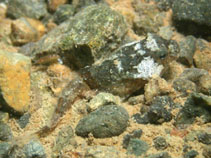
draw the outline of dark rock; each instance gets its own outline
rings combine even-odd
[[[108,137],[117,136],[123,132],[127,128],[128,124],[129,116],[127,112],[123,107],[115,105],[108,105],[101,107],[95,111],[93,112],[92,112],[80,120],[75,130],[76,130],[76,134],[83,137],[87,137],[89,134],[89,133],[93,134],[94,137],[99,138],[104,138]]]
[[[61,150],[66,146],[71,143],[72,138],[74,135],[74,134],[73,130],[71,126],[67,126],[63,128],[62,128],[60,132],[59,131],[57,138],[56,136],[56,141],[54,146],[53,149],[54,156],[55,158],[57,154],[60,153]]]
[[[40,19],[40,18],[44,17],[44,16],[47,12],[45,0],[35,0],[37,1],[31,0],[10,0],[12,1],[7,1],[9,2],[8,5],[7,13],[9,17],[16,18],[24,17],[28,17],[36,19]]]
[[[205,132],[202,132],[197,135],[198,139],[198,141],[204,144],[209,145],[211,144],[211,134],[209,134]]]
[[[46,158],[45,150],[44,149],[41,143],[38,141],[31,140],[28,144],[24,145],[24,146],[23,150],[27,158],[36,158],[34,157],[39,158]]]
[[[137,113],[132,116],[133,120],[135,120],[136,123],[141,124],[146,124],[150,123],[147,113],[143,114]]]
[[[145,142],[141,140],[137,139],[131,139],[128,145],[127,150],[128,154],[133,154],[137,156],[140,156],[147,152],[147,151],[149,148],[148,144]]]
[[[163,39],[157,35],[153,34],[149,34],[144,40],[129,43],[123,46],[115,52],[111,56],[100,63],[95,64],[90,67],[87,67],[82,70],[82,74],[89,85],[89,86],[93,88],[97,88],[103,91],[107,91],[121,96],[126,96],[131,94],[135,92],[144,86],[147,80],[148,80],[154,75],[161,75],[164,70],[165,61],[169,53],[168,45],[169,41]]]
[[[66,4],[64,5],[60,5],[56,11],[53,16],[54,22],[57,24],[59,24],[65,21],[75,14],[75,9],[72,5]]]
[[[140,138],[142,134],[142,130],[140,129],[136,130],[135,130],[131,133],[124,136],[123,141],[123,148],[127,149],[125,148],[127,148],[130,141],[130,139],[135,138]]]
[[[7,158],[7,157],[12,146],[10,146],[12,145],[7,142],[1,142],[0,145],[0,157],[3,158]]]
[[[171,157],[168,152],[161,152],[161,153],[149,155],[150,156],[145,156],[145,158],[171,158]]]
[[[6,141],[11,140],[13,136],[12,133],[11,129],[10,128],[7,124],[0,122],[0,140],[2,141]]]
[[[38,42],[37,41],[36,46],[32,51],[33,60],[36,64],[36,61],[42,60],[43,57],[51,55],[59,55],[65,64],[72,64],[79,68],[84,67],[88,65],[92,65],[97,60],[110,54],[114,50],[118,47],[127,31],[127,26],[123,16],[104,5],[92,5],[85,8],[73,17],[63,23],[51,31]]]
[[[192,36],[187,36],[186,38],[179,43],[180,49],[179,58],[176,60],[183,64],[189,66],[191,66],[193,63],[193,58],[196,48],[196,39]]]
[[[28,123],[29,123],[29,118],[30,120],[31,114],[29,113],[24,114],[23,117],[22,115],[18,121],[17,121],[19,125],[21,128],[25,128]]]
[[[194,150],[192,150],[188,151],[188,152],[184,154],[184,158],[195,158],[199,153],[198,152]]]
[[[199,86],[200,92],[201,92],[207,95],[211,95],[211,75],[206,75],[202,76],[199,80]]]
[[[154,145],[157,150],[162,150],[166,149],[168,145],[164,137],[159,136],[157,137],[156,137],[153,139]]]
[[[211,30],[210,32],[211,22],[210,20],[211,14],[210,10],[211,6],[211,1],[209,0],[206,1],[202,0],[176,0],[178,1],[174,1],[172,6],[173,14],[173,19],[178,30],[186,34],[186,35],[190,34],[198,36],[204,36],[206,39],[206,37],[210,36]]]
[[[203,153],[202,153],[205,158],[210,158],[211,152],[211,146],[209,145],[210,146],[205,146],[203,150]]]
[[[181,78],[177,78],[179,79],[175,79],[173,83],[173,88],[178,91],[180,92],[184,92],[182,93],[186,94],[193,92],[196,92],[197,88],[196,84],[193,82],[189,80]]]
[[[210,122],[211,120],[211,110],[210,101],[210,97],[198,93],[194,93],[190,95],[186,101],[184,106],[177,115],[175,124],[178,125],[185,124],[189,124],[193,123],[196,117],[201,117],[204,122]]]

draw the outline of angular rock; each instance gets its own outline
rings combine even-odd
[[[163,137],[160,136],[156,137],[153,139],[154,145],[157,150],[162,150],[166,149],[168,145],[165,138]]]
[[[87,66],[93,64],[97,60],[102,57],[109,55],[112,51],[118,47],[122,39],[127,31],[127,26],[125,21],[123,17],[119,14],[108,7],[104,5],[92,5],[85,8],[72,18],[51,31],[38,42],[36,43],[36,47],[31,51],[33,52],[32,56],[35,56],[34,61],[42,60],[42,57],[54,54],[60,55],[60,56],[64,63],[68,64],[72,64],[79,68]]]
[[[89,112],[93,111],[102,106],[114,103],[114,104],[118,104],[116,105],[120,104],[120,98],[109,93],[106,93],[102,92],[98,94],[94,97],[93,98],[87,105],[87,109]]]
[[[199,36],[204,36],[206,39],[209,35],[210,37],[211,30],[210,32],[211,23],[210,19],[211,15],[210,10],[209,12],[211,5],[211,1],[209,0],[206,1],[202,0],[177,0],[179,1],[174,1],[172,6],[173,14],[173,19],[178,30],[186,34],[191,34],[201,37]]]
[[[197,40],[197,49],[195,53],[193,59],[194,57],[194,62],[197,68],[204,69],[208,71],[210,71],[211,63],[211,44],[203,40]]]
[[[40,19],[40,18],[44,17],[47,12],[46,5],[44,0],[12,0],[13,1],[8,1],[8,5],[7,14],[8,16],[14,18],[27,17],[36,19]]]
[[[13,135],[12,134],[12,130],[11,132],[10,126],[7,125],[7,124],[0,122],[0,140],[3,141],[8,141],[12,139]]]
[[[94,137],[99,138],[105,138],[109,137],[116,136],[120,135],[126,129],[128,125],[129,116],[127,112],[123,107],[115,105],[109,105],[101,107],[100,108],[93,112],[92,112],[80,120],[75,130],[76,130],[76,134],[79,136],[86,137],[91,133]]]
[[[192,36],[187,36],[185,39],[180,42],[179,43],[180,51],[179,56],[180,57],[176,60],[183,64],[189,66],[191,66],[193,63],[193,58],[196,48],[196,39]]]
[[[72,16],[75,14],[75,9],[72,5],[66,4],[67,5],[63,5],[59,6],[55,13],[54,12],[53,18],[55,23],[58,24],[59,24],[67,20]]]
[[[144,40],[129,43],[123,46],[115,52],[110,57],[99,63],[97,63],[89,67],[88,66],[82,70],[82,74],[87,82],[91,88],[97,88],[103,91],[107,91],[121,96],[126,96],[131,94],[135,92],[144,86],[147,80],[148,80],[154,75],[161,75],[164,70],[165,61],[170,52],[168,48],[169,41],[167,41],[158,36],[154,34],[149,34]]]
[[[149,150],[149,145],[145,142],[141,140],[137,139],[131,139],[127,148],[128,155],[129,154],[133,154],[137,156],[140,156],[147,152],[148,148]]]
[[[175,79],[173,83],[173,88],[178,91],[181,92],[183,92],[184,94],[193,93],[191,92],[196,92],[197,88],[196,84],[195,83],[191,81],[186,79],[178,78],[179,79]]]
[[[10,110],[14,110],[16,112],[23,113],[27,111],[30,103],[30,74],[31,62],[30,58],[27,57],[23,55],[16,53],[12,53],[1,51],[0,52],[0,73],[1,71],[0,80],[0,93],[2,96],[0,99],[2,101],[1,104],[3,104],[3,108],[6,108]]]
[[[184,107],[181,109],[176,118],[176,122],[175,123],[176,125],[191,124],[193,123],[196,117],[201,117],[203,121],[204,122],[206,123],[211,121],[211,97],[196,93],[193,93],[193,94],[189,96],[185,103]]]

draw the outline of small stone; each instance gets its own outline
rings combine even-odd
[[[185,39],[180,42],[179,43],[180,50],[179,57],[177,60],[179,62],[185,65],[190,66],[193,64],[193,58],[196,48],[196,38],[195,38],[192,36],[187,36]]]
[[[27,158],[35,158],[33,157],[40,158],[46,158],[45,150],[44,149],[41,143],[38,141],[31,140],[28,144],[24,145],[24,146],[23,150]]]
[[[115,104],[120,104],[120,98],[109,93],[102,92],[98,94],[91,100],[90,101],[87,105],[87,111],[90,112],[91,112],[102,106],[114,103]]]
[[[27,17],[31,18],[38,19],[42,18],[47,12],[46,5],[44,0],[35,0],[37,1],[31,0],[11,0],[13,1],[8,1],[8,5],[7,14],[8,16],[14,18]]]
[[[85,154],[85,158],[102,158],[106,157],[113,158],[119,158],[121,156],[119,151],[114,148],[115,147],[103,146],[90,146],[92,147],[88,147],[86,150]]]
[[[157,150],[162,150],[166,149],[168,145],[164,137],[159,136],[157,137],[156,137],[153,139],[154,145]]]
[[[205,158],[210,158],[211,152],[211,146],[209,145],[210,146],[205,146],[203,150],[203,153],[202,153]]]
[[[188,151],[188,152],[184,154],[184,158],[195,158],[199,153],[198,152],[194,150],[192,150]]]
[[[11,144],[10,144],[7,142],[1,142],[0,145],[0,157],[2,158],[6,158],[8,156],[9,152],[12,147]]]
[[[92,112],[80,120],[76,127],[76,134],[79,136],[86,137],[90,134],[88,133],[92,133],[95,138],[105,138],[119,135],[123,132],[124,132],[128,125],[129,116],[127,112],[123,107],[115,105],[107,105],[99,108],[96,111]]]
[[[27,111],[30,103],[30,76],[31,62],[30,58],[27,57],[23,55],[16,53],[12,53],[1,51],[0,52],[0,73],[1,71],[0,80],[0,93],[2,96],[0,99],[1,100],[5,102],[2,102],[4,108],[9,108],[9,110],[14,110],[14,112],[23,113]]]
[[[149,148],[148,144],[145,142],[141,140],[137,139],[131,139],[128,145],[127,150],[128,154],[133,154],[137,156],[140,156],[147,152],[147,151]]]
[[[198,141],[204,144],[209,145],[211,144],[211,134],[209,134],[205,132],[202,132],[197,135],[198,139]]]
[[[59,24],[65,21],[75,14],[75,9],[72,5],[67,4],[59,6],[55,13],[54,12],[53,18],[55,23],[58,24]]]
[[[0,140],[2,141],[6,141],[11,140],[13,136],[12,133],[11,129],[10,128],[7,124],[0,122]]]
[[[173,84],[173,88],[178,91],[181,92],[185,93],[183,94],[188,94],[194,92],[196,92],[197,88],[196,84],[193,82],[189,80],[181,78],[178,78],[174,80]]]
[[[132,105],[136,105],[142,103],[144,103],[145,102],[144,95],[137,95],[139,96],[134,96],[129,98],[128,101],[129,104]]]
[[[59,6],[60,6],[68,2],[68,0],[48,0],[48,9],[53,12],[57,10]]]
[[[26,113],[22,116],[21,116],[19,120],[17,121],[19,125],[22,129],[26,127],[26,126],[29,122],[29,120],[31,116],[31,114],[30,113]]]
[[[206,75],[202,76],[199,80],[199,88],[201,92],[207,95],[211,95],[211,75]]]
[[[131,133],[124,136],[123,141],[123,145],[122,143],[123,148],[127,149],[125,148],[127,148],[129,143],[132,138],[140,138],[143,132],[141,129],[137,129],[139,130],[135,130]]]

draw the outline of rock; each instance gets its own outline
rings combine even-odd
[[[145,156],[145,158],[171,158],[171,157],[168,152],[160,152],[162,153],[152,154],[148,156]]]
[[[31,114],[30,113],[26,113],[22,116],[21,116],[19,120],[17,120],[17,122],[22,129],[26,127],[29,122],[29,120],[31,116]]]
[[[63,148],[66,148],[64,147],[71,143],[72,137],[73,139],[74,134],[73,130],[71,126],[66,126],[62,128],[58,134],[56,138],[56,140],[55,144],[53,148],[53,157],[57,157],[58,156],[58,152],[59,154]]]
[[[154,77],[145,85],[144,89],[145,91],[144,93],[145,99],[147,103],[151,103],[153,101],[154,97],[161,95],[165,95],[171,92],[171,88],[169,84],[163,79],[159,77]]]
[[[163,64],[165,65],[165,60],[167,60],[166,55],[167,57],[169,52],[168,49],[168,43],[169,42],[154,34],[149,34],[144,40],[132,42],[125,45],[121,47],[108,58],[103,61],[99,63],[94,64],[90,67],[88,66],[82,69],[81,73],[91,88],[97,88],[100,90],[110,92],[117,95],[123,96],[127,96],[141,89],[150,78],[155,75],[162,75],[162,72],[165,71]]]
[[[141,129],[136,130],[132,131],[132,133],[125,135],[123,139],[123,145],[122,143],[123,148],[127,149],[129,143],[131,139],[136,138],[140,138],[143,132]]]
[[[118,104],[116,105],[120,104],[120,98],[109,93],[106,93],[102,92],[93,97],[92,101],[91,99],[90,101],[87,105],[87,109],[90,113],[91,112],[102,106],[110,104]]]
[[[40,158],[46,158],[46,156],[45,151],[42,145],[39,141],[31,140],[29,143],[24,145],[23,150],[27,158],[35,158],[33,157]]]
[[[40,18],[44,17],[47,12],[46,5],[44,0],[35,0],[37,1],[31,0],[11,0],[13,1],[9,1],[8,4],[7,15],[10,17],[14,18],[27,17],[36,19],[40,19]]]
[[[0,122],[7,123],[9,119],[9,114],[5,112],[1,112],[0,110]]]
[[[60,5],[56,11],[53,16],[54,22],[57,24],[59,24],[67,20],[72,16],[75,14],[75,9],[72,5],[66,4],[64,5]]]
[[[180,42],[179,43],[180,50],[179,57],[177,60],[179,62],[185,65],[190,66],[193,64],[193,58],[196,48],[196,39],[192,36],[187,36],[185,39]]]
[[[129,154],[133,154],[137,156],[140,156],[147,152],[147,151],[149,148],[148,144],[145,142],[141,140],[137,139],[131,139],[127,148],[128,155]]]
[[[199,88],[201,92],[207,95],[211,95],[211,76],[209,75],[206,75],[202,76],[199,80]]]
[[[163,150],[167,148],[168,146],[168,145],[165,138],[160,136],[159,136],[157,137],[156,137],[153,139],[154,145],[157,150]]]
[[[191,124],[193,123],[196,117],[201,117],[204,123],[209,122],[211,121],[211,112],[210,107],[211,103],[210,101],[210,97],[197,93],[193,93],[193,94],[189,96],[185,103],[184,107],[181,109],[176,118],[176,122],[175,123],[176,125]]]
[[[184,154],[184,158],[195,158],[199,153],[198,152],[194,150],[192,150],[188,151],[188,152]]]
[[[68,0],[48,0],[48,9],[53,12],[57,10],[60,6],[68,2]]]
[[[156,97],[152,103],[152,104],[146,112],[142,114],[138,113],[134,115],[133,116],[133,120],[134,118],[136,122],[140,124],[145,124],[149,123],[154,124],[161,124],[165,122],[169,122],[172,118],[171,110],[174,108],[174,104],[171,98],[167,96],[163,96],[161,97]]]
[[[202,132],[197,135],[198,139],[198,141],[204,144],[209,145],[211,144],[211,134],[209,134],[205,132]]]
[[[159,30],[158,35],[159,35],[163,38],[167,40],[170,40],[172,38],[173,34],[173,28],[169,26],[162,26],[164,27],[160,27]]]
[[[22,45],[31,42],[37,41],[39,38],[39,33],[36,28],[31,25],[29,21],[31,21],[32,22],[36,20],[30,19],[30,20],[25,18],[21,18],[14,21],[13,22],[11,26],[12,30],[10,37],[14,45]],[[40,26],[44,28],[44,27],[41,23]],[[39,28],[38,24],[37,26],[36,24],[37,28]]]
[[[72,3],[71,3],[76,9],[78,13],[81,9],[82,9],[86,7],[91,5],[98,4],[103,3],[101,4],[105,4],[107,3],[103,0],[85,0],[87,1],[81,0],[72,0]]]
[[[138,0],[133,0],[133,2],[132,3],[135,10],[137,12],[138,16],[136,17],[135,18],[133,26],[134,32],[139,35],[147,34],[149,32],[155,33],[159,31],[159,26],[160,28],[163,24],[163,21],[165,17],[165,13],[158,10],[156,5],[152,4],[150,4],[144,3]]]
[[[8,19],[1,19],[0,22],[1,27],[0,28],[0,41],[1,41],[7,44],[8,45],[12,44],[10,37],[11,32],[11,28],[12,20]],[[1,45],[0,47],[2,47]],[[2,48],[1,49],[2,51]]]
[[[12,139],[13,135],[12,134],[12,130],[11,132],[10,126],[7,125],[7,124],[0,122],[0,140],[3,141],[8,141]]]
[[[145,101],[144,95],[137,95],[139,96],[134,96],[129,98],[128,101],[129,104],[132,105],[136,105],[142,103],[146,102]]]
[[[6,158],[7,157],[12,146],[10,146],[12,145],[7,142],[1,142],[0,145],[0,157],[2,158]]]
[[[115,105],[106,105],[108,106],[103,106],[96,110],[97,111],[92,112],[80,120],[76,127],[76,133],[78,136],[87,137],[89,134],[90,133],[96,138],[105,138],[109,137],[116,136],[120,135],[126,129],[128,125],[129,116],[127,112],[123,107]]]
[[[211,63],[211,44],[203,40],[197,40],[197,49],[195,53],[193,59],[194,57],[194,62],[197,68],[204,69],[208,71],[210,71]]]
[[[211,146],[209,145],[210,146],[205,146],[203,150],[203,153],[202,153],[205,158],[210,158],[211,152]]]
[[[88,147],[86,150],[85,154],[85,158],[103,158],[105,157],[118,158],[120,157],[120,152],[113,147],[105,146],[90,146],[92,147]]]
[[[120,43],[127,31],[127,26],[125,21],[123,17],[119,14],[108,7],[104,5],[92,5],[85,8],[77,14],[72,18],[63,23],[59,26],[51,31],[38,42],[36,43],[36,47],[31,51],[34,52],[30,55],[34,56],[34,61],[40,60],[44,57],[50,55],[59,55],[65,64],[70,64],[74,65],[78,68],[84,67],[92,64],[99,59],[108,55],[115,49],[119,46]]]
[[[178,91],[181,92],[185,93],[183,94],[188,94],[194,92],[198,91],[197,90],[197,87],[195,83],[189,80],[180,78],[178,78],[174,80],[173,84],[173,88]]]
[[[2,96],[0,99],[2,102],[3,108],[5,108],[13,110],[18,113],[23,113],[27,111],[30,103],[30,76],[31,62],[30,58],[27,57],[23,55],[16,53],[11,53],[3,51],[0,51],[0,70],[1,74],[0,79],[0,93]]]
[[[174,0],[155,0],[153,1],[157,2],[157,6],[159,9],[159,10],[163,11],[167,11],[168,10],[172,7],[173,1]]]
[[[172,6],[173,14],[173,19],[176,26],[178,30],[186,34],[192,34],[198,36],[204,36],[205,38],[209,36],[211,32],[210,33],[211,22],[210,20],[211,14],[209,11],[209,9],[211,6],[210,0],[206,1],[200,0],[177,0],[179,1],[174,1]]]

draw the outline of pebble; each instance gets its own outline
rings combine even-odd
[[[159,136],[157,137],[156,137],[153,139],[154,145],[157,150],[163,150],[167,148],[168,146],[168,145],[165,138],[160,136]]]
[[[0,140],[3,141],[8,141],[12,139],[13,137],[13,136],[10,126],[5,123],[0,122]]]
[[[149,146],[146,142],[135,138],[136,139],[131,139],[128,145],[127,149],[127,153],[129,154],[133,154],[137,156],[140,156],[147,152],[147,151],[149,148]]]

